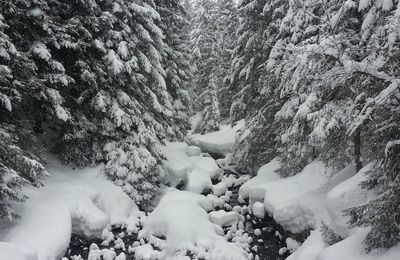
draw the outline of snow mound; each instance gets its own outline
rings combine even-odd
[[[275,172],[280,168],[280,162],[279,158],[276,158],[267,164],[261,167],[258,171],[257,176],[249,180],[242,185],[239,190],[239,196],[243,199],[250,199],[251,205],[255,201],[263,201],[265,192],[264,184],[268,182],[280,179],[279,175]]]
[[[29,247],[21,245],[15,244],[10,243],[0,242],[0,260],[37,260],[38,258],[37,254],[35,250]]]
[[[197,258],[208,259],[216,259],[237,260],[246,259],[246,253],[241,249],[232,244],[227,242],[223,235],[223,231],[221,227],[211,222],[210,221],[206,210],[201,205],[204,199],[200,199],[201,196],[207,199],[205,196],[194,194],[192,195],[188,192],[174,190],[165,194],[156,208],[147,218],[144,224],[143,230],[139,233],[139,238],[147,238],[150,242],[165,237],[165,243],[161,245],[158,241],[158,246],[167,251],[168,259],[176,259],[175,257],[185,250],[190,250]]]
[[[366,229],[356,229],[352,235],[341,241],[329,247],[323,240],[319,230],[312,231],[311,235],[307,239],[293,254],[289,256],[286,260],[336,260],[340,259],[363,260],[395,260],[399,259],[400,253],[400,246],[397,246],[386,251],[366,253],[363,247],[363,241],[367,233]]]
[[[49,166],[50,177],[45,180],[45,186],[39,189],[26,187],[24,191],[29,197],[25,204],[21,205],[18,212],[22,218],[14,222],[1,234],[1,240],[8,242],[17,246],[22,245],[30,247],[36,251],[38,260],[56,259],[61,257],[68,246],[72,231],[87,236],[100,236],[105,228],[109,225],[119,225],[127,228],[128,232],[138,232],[139,218],[142,214],[132,200],[118,187],[106,179],[102,172],[103,166],[78,170],[74,170],[58,165]]]
[[[272,214],[275,220],[291,232],[300,232],[308,228],[319,228],[320,220],[324,219],[327,214],[324,204],[328,185],[332,176],[332,171],[326,167],[321,161],[315,161],[306,166],[302,171],[293,177],[267,182],[263,185],[265,190],[265,195],[264,204],[267,211]]]
[[[201,148],[201,150],[207,152],[217,154],[226,155],[227,153],[231,153],[236,140],[236,136],[238,131],[243,128],[244,124],[244,120],[239,120],[234,127],[227,125],[222,125],[219,131],[214,132],[202,135],[200,134],[193,134],[188,136],[187,140],[190,145],[195,145]]]
[[[212,188],[212,183],[211,179],[219,177],[222,171],[218,166],[215,160],[211,157],[195,156],[190,156],[187,154],[193,155],[191,149],[188,149],[188,145],[185,143],[175,142],[177,143],[166,143],[166,146],[161,147],[161,151],[167,159],[164,162],[164,166],[169,174],[167,182],[169,182],[171,186],[175,186],[181,182],[185,182],[185,190],[197,193],[201,193]]]
[[[287,260],[333,260],[340,259],[363,260],[390,260],[399,259],[400,253],[400,245],[384,252],[372,252],[368,254],[365,251],[363,241],[368,231],[363,228],[358,228],[350,230],[346,225],[347,217],[343,215],[343,210],[347,209],[354,206],[362,205],[375,198],[376,195],[374,191],[365,190],[360,187],[360,183],[366,179],[366,173],[373,164],[368,164],[361,171],[356,174],[355,168],[352,164],[333,176],[329,185],[330,190],[326,195],[326,209],[329,214],[323,220],[331,226],[336,233],[345,239],[335,244],[330,246],[324,242],[319,229],[312,231],[311,235],[306,240],[297,251],[287,258]]]

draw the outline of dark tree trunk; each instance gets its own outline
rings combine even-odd
[[[361,141],[360,130],[357,130],[357,132],[355,132],[353,137],[354,147],[354,158],[356,169],[357,173],[358,172],[362,169],[361,154]]]

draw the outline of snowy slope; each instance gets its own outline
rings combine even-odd
[[[45,180],[45,186],[38,189],[26,187],[24,191],[29,197],[25,204],[19,206],[19,212],[21,219],[12,223],[2,222],[1,241],[8,242],[0,244],[1,251],[0,260],[21,259],[36,259],[40,260],[57,259],[62,256],[70,241],[71,233],[76,232],[89,236],[99,236],[109,224],[125,226],[130,232],[137,232],[137,227],[141,213],[131,199],[103,175],[101,166],[79,170],[74,170],[58,165],[49,166],[50,177]],[[27,250],[15,250],[16,247],[23,247]],[[34,252],[29,253],[29,249]]]

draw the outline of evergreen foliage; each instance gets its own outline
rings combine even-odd
[[[70,1],[55,0],[47,1],[33,1],[20,0],[1,2],[2,15],[0,20],[1,86],[0,90],[2,130],[10,135],[11,141],[6,141],[3,149],[17,142],[19,126],[25,128],[44,143],[46,149],[54,152],[65,162],[81,167],[100,162],[106,162],[106,174],[139,204],[145,206],[157,193],[162,169],[160,165],[162,157],[156,149],[164,140],[182,139],[187,126],[187,120],[189,97],[185,89],[188,76],[187,52],[185,48],[185,36],[180,29],[187,24],[185,11],[179,1],[116,0]],[[2,170],[10,176],[23,177],[35,169],[34,165],[21,170],[9,164],[8,159],[1,158]],[[30,149],[17,145],[15,152],[21,156],[36,158],[29,153]],[[29,182],[36,184],[41,174],[36,174]]]

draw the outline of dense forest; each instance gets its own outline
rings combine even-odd
[[[14,205],[29,199],[22,189],[27,186],[42,187],[49,175],[47,164],[56,158],[70,167],[81,168],[103,164],[106,176],[124,191],[143,211],[152,210],[152,200],[159,196],[161,187],[168,184],[163,163],[165,156],[158,148],[166,143],[184,140],[190,128],[189,120],[194,114],[201,115],[200,123],[192,131],[203,135],[219,131],[223,125],[235,126],[239,120],[244,120],[244,126],[238,133],[230,159],[237,173],[254,176],[259,168],[279,156],[282,165],[276,170],[281,178],[291,178],[317,159],[337,173],[350,164],[367,176],[360,184],[363,190],[375,192],[375,197],[344,210],[350,228],[362,227],[368,229],[363,244],[366,253],[386,251],[400,244],[400,0],[239,0],[167,0],[0,0],[0,218],[12,221],[20,217]],[[322,224],[326,240],[335,243],[343,239],[329,224]]]

